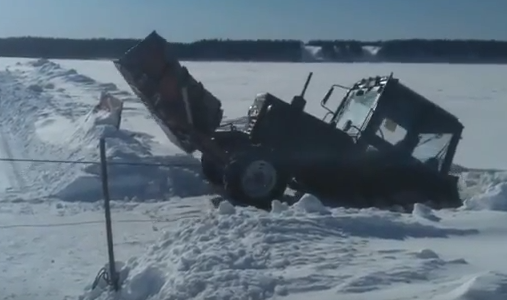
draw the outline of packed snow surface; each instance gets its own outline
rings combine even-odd
[[[187,299],[375,299],[507,300],[507,182],[507,173],[493,169],[507,169],[504,157],[507,147],[494,129],[507,126],[503,113],[507,108],[503,96],[507,91],[502,81],[507,75],[507,67],[474,65],[326,64],[186,63],[192,73],[223,101],[226,119],[233,120],[243,116],[256,93],[269,91],[286,100],[299,92],[308,70],[315,73],[307,94],[309,112],[319,116],[324,113],[318,104],[331,83],[349,84],[362,77],[393,73],[410,86],[457,114],[467,128],[456,159],[456,163],[469,168],[460,176],[464,205],[458,209],[437,211],[418,203],[411,214],[369,209],[328,208],[312,195],[305,195],[292,207],[274,200],[271,212],[235,207],[225,200],[216,209],[208,201],[217,196],[201,177],[197,158],[185,155],[169,142],[144,107],[132,94],[111,63],[106,61],[54,61],[31,59],[0,59],[0,159],[0,252],[0,299],[122,299],[126,300]],[[92,284],[96,274],[107,262],[98,144],[100,137],[105,137],[109,169],[116,265],[120,276],[121,291],[114,293],[101,278],[93,290]],[[103,91],[123,100],[124,108],[120,130],[116,129],[108,113],[92,111]],[[482,74],[479,82],[474,74]]]

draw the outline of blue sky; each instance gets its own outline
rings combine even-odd
[[[152,30],[156,30],[171,41],[187,42],[207,38],[252,39],[262,38],[275,39],[281,38],[305,40],[314,39],[347,39],[370,40],[405,38],[466,38],[507,40],[507,0],[0,0],[0,37],[17,36],[46,36],[80,38],[99,37],[144,37]]]

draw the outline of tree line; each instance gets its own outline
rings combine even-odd
[[[433,62],[492,63],[507,63],[507,41],[485,40],[435,40],[411,39],[409,40],[393,40],[373,42],[347,41],[311,41],[306,45],[320,46],[322,50],[322,55],[330,60],[355,61],[413,62]],[[375,53],[368,51],[368,47],[378,49]]]
[[[314,40],[306,43],[296,40],[228,40],[212,39],[198,41],[191,43],[169,43],[173,52],[182,60],[260,61],[276,61],[295,62],[313,60],[344,62],[366,61],[393,62],[428,62],[473,63],[507,63],[507,41],[481,40],[424,40],[420,39],[404,40],[394,40],[369,42],[350,40]],[[74,39],[30,37],[0,38],[0,56],[7,57],[26,57],[70,59],[114,59],[119,57],[126,51],[140,41],[135,39]],[[319,49],[316,54],[309,54],[309,46]]]

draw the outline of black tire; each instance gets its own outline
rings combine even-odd
[[[202,154],[201,159],[201,167],[202,173],[206,180],[208,180],[210,184],[217,185],[221,185],[222,183],[222,171],[220,167],[215,163],[211,160],[209,156],[205,154]]]
[[[283,196],[288,184],[289,178],[287,173],[281,165],[276,163],[271,152],[259,147],[252,147],[244,151],[234,155],[224,169],[223,176],[223,182],[226,193],[234,200],[262,209],[270,209],[272,200],[279,199]],[[252,176],[258,176],[259,182],[253,182]],[[248,186],[249,182],[252,185]]]

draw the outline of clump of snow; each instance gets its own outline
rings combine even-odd
[[[423,249],[417,253],[416,254],[417,257],[423,259],[439,259],[439,258],[438,254],[433,251],[434,250],[428,249]]]
[[[289,208],[289,206],[285,203],[282,202],[278,200],[273,200],[272,203],[271,213],[278,214],[288,210]]]
[[[507,211],[507,183],[505,182],[496,184],[492,184],[487,187],[485,192],[477,195],[475,195],[468,199],[465,199],[464,204],[465,208],[471,210],[486,210]]]
[[[310,194],[304,194],[299,200],[299,201],[294,204],[294,207],[303,211],[310,213],[326,214],[330,214],[330,212],[322,203],[318,198]]]
[[[218,208],[220,214],[225,215],[231,215],[235,213],[235,207],[228,201],[221,201]]]
[[[503,171],[491,170],[469,170],[460,174],[460,187],[461,195],[462,199],[468,199],[476,195],[485,193],[493,186],[507,182],[507,172]]]
[[[434,211],[429,207],[425,205],[420,203],[416,203],[413,208],[412,215],[425,219],[436,222],[440,221],[440,218],[434,214]]]

